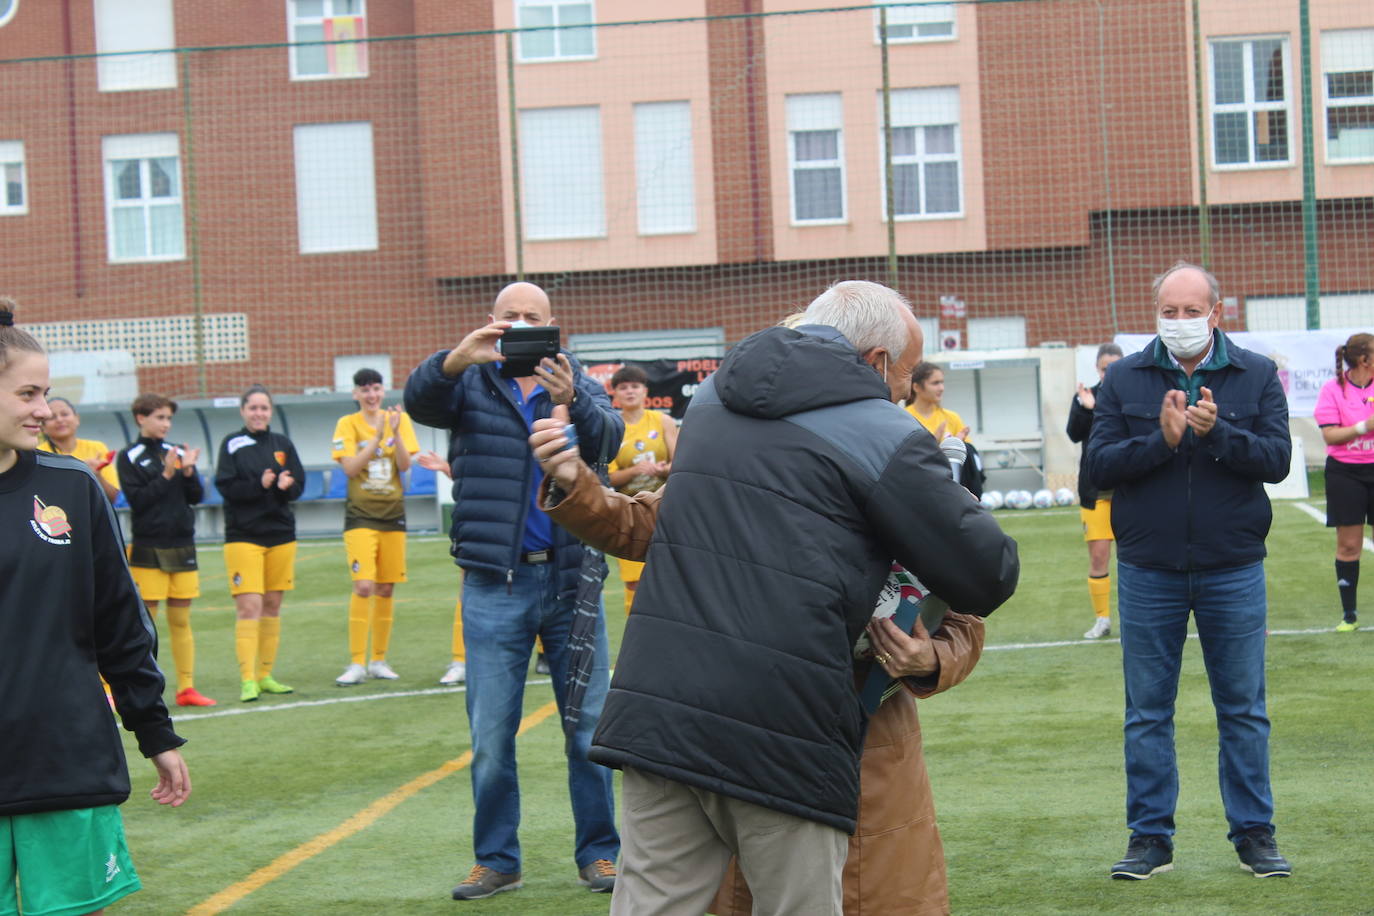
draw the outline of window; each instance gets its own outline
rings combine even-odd
[[[1286,37],[1210,41],[1212,83],[1213,161],[1216,167],[1290,164],[1291,160],[1287,84],[1289,50]]]
[[[605,237],[606,232],[603,186],[602,147],[600,112],[597,106],[525,109],[519,112],[521,187],[525,237],[532,240]]]
[[[789,165],[792,199],[792,219],[794,223],[831,223],[845,221],[845,207],[841,95],[837,93],[804,95],[789,95],[786,99]]]
[[[111,262],[174,260],[184,258],[183,214],[177,134],[158,134],[107,136],[102,141],[105,175],[108,257]]]
[[[639,233],[643,235],[689,233],[696,231],[691,118],[690,103],[685,101],[642,103],[634,105],[635,129],[636,182]]]
[[[971,318],[967,320],[968,342],[968,349],[974,350],[1016,348],[1026,348],[1026,320],[1024,315],[992,318]]]
[[[0,0],[0,26],[4,26],[12,19],[16,12],[19,4],[19,0]]]
[[[368,121],[330,124],[296,125],[294,134],[298,235],[301,253],[318,253],[374,250],[378,247],[372,125]]]
[[[962,209],[959,126],[959,92],[957,87],[892,90],[890,102],[894,212],[897,218],[959,215]],[[883,207],[886,214],[885,162],[880,158],[880,180],[883,184]],[[882,123],[883,97],[878,92],[878,124]],[[880,153],[884,152],[880,127]]]
[[[292,79],[317,79],[363,77],[368,76],[368,45],[360,40],[366,38],[366,0],[288,0],[289,40],[294,43],[345,41],[355,41],[359,43],[335,44],[293,44],[290,50]]]
[[[1374,29],[1353,29],[1323,32],[1321,36],[1322,68],[1326,110],[1326,155],[1328,161],[1374,161]]]
[[[933,3],[916,6],[908,5],[897,5],[886,2],[887,42],[892,43],[907,43],[923,41],[950,39],[954,37],[954,3]],[[883,10],[874,9],[876,42],[881,43],[883,39],[881,17]]]
[[[96,49],[102,55],[96,59],[99,91],[122,91],[173,88],[177,86],[177,57],[171,53],[131,54],[127,52],[169,49],[176,47],[172,0],[95,0]]]
[[[516,0],[516,22],[520,29],[537,29],[519,33],[518,57],[523,62],[547,60],[592,59],[596,53],[592,3],[585,0]]]
[[[27,213],[27,197],[25,175],[24,146],[22,141],[0,141],[0,178],[4,185],[0,189],[0,215],[19,215]]]

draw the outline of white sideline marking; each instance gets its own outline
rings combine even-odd
[[[262,706],[245,704],[239,707],[223,709],[205,713],[175,714],[172,719],[178,723],[214,718],[281,711],[407,697],[461,694],[467,689],[463,686],[441,687],[374,694],[357,694],[326,699],[281,703]],[[985,645],[984,652],[1057,648],[1062,647],[1120,644],[1120,638],[1078,639],[1025,643]],[[1300,629],[1270,629],[1267,636],[1288,636],[1325,634],[1334,632],[1330,627]],[[527,686],[551,685],[550,677],[525,681]],[[1186,639],[1198,639],[1197,635],[1191,632]]]
[[[244,703],[241,707],[216,710],[212,712],[174,715],[174,721],[178,723],[211,718],[273,712],[294,709],[407,697],[455,694],[464,693],[466,688],[462,686],[438,687],[425,689],[374,694],[358,694],[327,699],[291,702],[254,707]],[[543,678],[525,681],[527,686],[551,685],[551,679]]]
[[[1299,502],[1294,502],[1290,504],[1307,514],[1324,525],[1326,521],[1326,515],[1313,507],[1305,503]],[[1374,541],[1369,538],[1363,538],[1363,549],[1374,554]]]
[[[989,645],[984,646],[984,651],[1039,649],[1073,646],[1083,646],[1099,644],[1120,644],[1120,638],[1101,638],[1092,640],[1079,639],[1030,643],[1020,643]],[[1312,635],[1333,632],[1331,627],[1319,627],[1302,629],[1271,629],[1266,632],[1268,636]],[[1186,639],[1198,639],[1197,634],[1189,633]]]

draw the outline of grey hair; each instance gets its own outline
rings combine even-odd
[[[1104,356],[1108,356],[1123,357],[1123,350],[1119,345],[1113,342],[1108,342],[1101,345],[1097,351],[1096,360],[1100,360]]]
[[[1220,301],[1221,295],[1219,282],[1211,272],[1200,266],[1183,260],[1179,260],[1162,274],[1154,278],[1152,285],[1152,293],[1153,301],[1157,303],[1162,283],[1174,273],[1187,269],[1198,271],[1203,275],[1209,287],[1210,305]]]
[[[850,280],[837,282],[811,302],[804,313],[802,323],[835,327],[861,354],[877,347],[883,347],[894,361],[899,359],[908,341],[908,330],[901,311],[911,312],[911,305],[901,294],[883,285],[869,281]]]

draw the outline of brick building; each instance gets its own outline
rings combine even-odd
[[[1196,35],[1190,0],[902,5],[834,11],[800,0],[393,0],[0,0],[0,172],[0,286],[54,347],[124,347],[135,352],[144,388],[221,395],[258,380],[285,392],[332,386],[360,362],[388,365],[395,384],[417,360],[482,322],[493,292],[519,274],[549,287],[561,326],[586,348],[688,345],[711,351],[771,322],[837,278],[894,280],[917,306],[931,340],[972,348],[1096,342],[1116,332],[1149,330],[1148,279],[1177,258],[1208,259],[1235,301],[1229,327],[1302,327],[1305,320],[1301,32],[1296,5],[1272,0],[1200,0]],[[1374,325],[1374,14],[1365,0],[1314,0],[1310,5],[1313,217],[1324,322]]]

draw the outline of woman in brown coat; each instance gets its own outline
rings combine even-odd
[[[964,680],[976,664],[983,648],[984,628],[982,618],[950,612],[932,639],[939,662],[938,672],[927,678],[902,678],[906,690],[889,697],[870,718],[861,764],[861,790],[857,830],[850,838],[843,878],[845,916],[920,916],[949,913],[945,864],[922,747],[915,700],[947,690]],[[531,443],[547,474],[540,503],[555,521],[580,539],[612,555],[637,560],[644,558],[652,535],[663,489],[631,498],[601,486],[592,473],[578,460],[576,484],[566,493],[557,484],[553,465],[563,463],[555,445],[562,432],[557,420],[537,421]],[[718,916],[744,916],[752,912],[752,899],[744,878],[733,861],[710,911]]]

